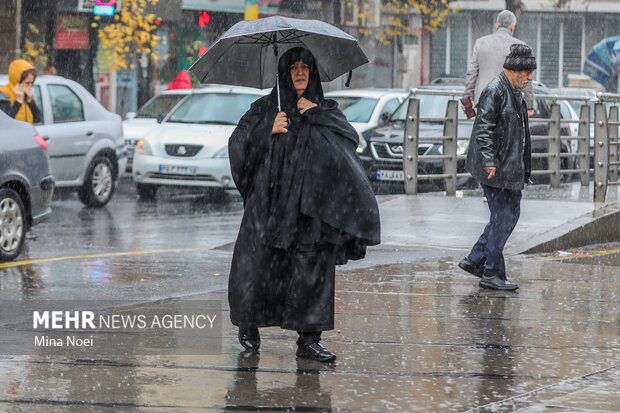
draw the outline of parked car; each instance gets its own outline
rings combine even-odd
[[[408,96],[408,92],[403,89],[370,88],[366,89],[356,89],[332,91],[325,94],[326,98],[333,99],[339,103],[339,108],[348,120],[356,130],[360,136],[360,141],[357,152],[362,153],[366,147],[367,143],[362,134],[366,131],[380,124],[388,121],[389,117],[403,101]]]
[[[242,115],[247,111],[252,103],[268,92],[252,88],[225,86],[214,86],[208,88],[196,89],[166,116],[159,127],[153,130],[137,143],[134,159],[132,175],[137,185],[137,191],[141,199],[154,199],[160,186],[193,187],[200,187],[213,190],[234,189],[235,185],[231,176],[228,154],[228,140]]]
[[[42,122],[33,126],[48,144],[50,166],[57,188],[66,188],[77,191],[79,199],[87,206],[100,207],[108,203],[115,191],[119,172],[124,170],[127,160],[122,125],[120,116],[108,111],[81,85],[62,76],[37,76],[33,89],[33,96],[42,113]],[[6,75],[0,75],[0,84],[6,84],[8,80]]]
[[[0,135],[0,262],[13,260],[21,253],[27,230],[34,225],[49,217],[51,210],[49,206],[54,188],[54,183],[49,166],[46,143],[30,123],[14,120],[0,110],[0,127],[2,131]]]
[[[404,130],[405,121],[409,103],[407,98],[391,116],[388,123],[365,132],[364,137],[370,144],[359,156],[376,191],[399,192],[404,191],[402,161]],[[443,151],[442,140],[432,139],[443,135],[443,122],[423,122],[419,126],[419,142],[418,155],[441,155]],[[447,103],[454,97],[448,96],[419,94],[420,104],[420,118],[445,117]],[[534,106],[535,113],[529,123],[531,135],[548,135],[548,122],[537,122],[535,118],[549,118],[549,102],[536,98]],[[443,160],[420,160],[418,174],[440,174],[443,170]],[[457,135],[461,138],[471,136],[473,122],[467,122],[459,103],[458,108],[459,123]],[[443,190],[443,180],[420,181],[418,185],[420,191],[432,191]],[[421,90],[426,89],[456,91],[457,100],[464,91],[464,86],[453,85],[436,85],[422,86]],[[474,187],[478,184],[472,178],[457,178],[458,189]],[[532,152],[547,152],[548,145],[546,141],[532,141]],[[459,140],[457,144],[457,155],[466,155],[469,141]],[[547,169],[547,158],[535,158],[533,162],[533,169]],[[549,94],[548,88],[534,84],[534,92],[540,94]],[[561,124],[561,136],[570,136],[569,124]],[[465,160],[459,160],[456,165],[459,173],[465,172]],[[534,176],[533,180],[539,184],[550,179],[544,176]],[[562,169],[567,169],[572,161],[564,157]],[[564,142],[561,151],[566,152],[572,150]],[[566,111],[569,105],[564,103]]]
[[[165,91],[151,99],[139,108],[137,112],[128,112],[123,123],[123,127],[125,138],[125,142],[128,158],[127,160],[126,171],[131,172],[135,147],[139,139],[143,138],[146,134],[159,125],[163,119],[178,103],[191,94],[191,89],[178,89]]]
[[[555,88],[550,90],[552,94],[556,94],[560,96],[570,96],[583,98],[587,98],[591,99],[596,98],[597,90],[589,88]],[[579,101],[569,101],[569,103],[576,113],[580,114],[581,105],[585,102]]]

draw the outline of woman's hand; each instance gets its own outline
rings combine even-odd
[[[28,84],[23,83],[23,89],[25,97],[25,100],[29,103],[33,101],[32,88],[33,87],[32,84],[28,85]]]
[[[288,133],[288,129],[285,128],[288,126],[288,121],[286,113],[282,111],[278,113],[274,121],[273,127],[272,130],[272,134]]]
[[[301,114],[302,114],[306,111],[314,107],[319,106],[315,103],[314,103],[303,97],[298,100],[298,102],[297,107]]]
[[[21,104],[23,103],[25,95],[25,87],[26,86],[21,83],[19,83],[15,85],[14,90],[16,101]]]

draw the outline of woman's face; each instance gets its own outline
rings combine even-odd
[[[290,66],[290,70],[292,81],[297,92],[300,97],[307,88],[309,79],[309,66],[301,61],[297,61]]]
[[[33,83],[35,79],[35,76],[31,73],[29,73],[24,79],[23,83],[28,91],[31,91],[33,86]]]

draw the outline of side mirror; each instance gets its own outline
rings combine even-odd
[[[136,117],[136,113],[134,112],[127,112],[125,115],[125,119],[132,119]]]
[[[379,123],[381,124],[385,124],[389,123],[391,115],[389,112],[385,112],[381,114],[380,117]]]
[[[162,123],[163,121],[166,116],[166,114],[164,113],[160,113],[159,115],[158,113],[157,119],[157,123]]]

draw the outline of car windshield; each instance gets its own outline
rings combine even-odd
[[[136,114],[135,118],[156,118],[160,115],[164,115],[168,113],[185,95],[160,95],[150,100],[140,108]]]
[[[453,99],[452,95],[448,96],[428,95],[418,94],[417,96],[420,100],[420,115],[421,121],[425,120],[422,118],[431,118],[444,117],[446,112],[446,108],[449,100]],[[399,121],[404,122],[407,114],[409,99],[405,99],[391,117],[391,121],[395,122]],[[460,108],[460,102],[458,105],[458,115],[459,119],[466,119],[466,116]]]
[[[183,102],[172,114],[168,119],[168,122],[185,123],[215,124],[236,125],[243,114],[248,110],[250,106],[259,96],[255,94],[208,93],[202,93],[200,94],[195,94]]]
[[[368,122],[377,104],[378,100],[379,99],[347,96],[328,96],[338,102],[339,108],[343,113],[349,122]]]

